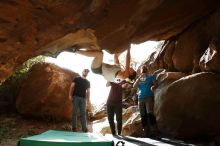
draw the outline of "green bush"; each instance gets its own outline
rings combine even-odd
[[[10,104],[14,104],[15,103],[15,99],[18,95],[20,90],[20,88],[25,79],[27,78],[29,70],[30,70],[33,65],[37,63],[43,62],[45,61],[45,57],[43,56],[40,56],[30,59],[21,65],[21,67],[16,70],[12,75],[11,77],[10,77],[1,84],[0,89],[0,101],[6,101],[10,103]]]

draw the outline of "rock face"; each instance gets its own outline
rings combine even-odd
[[[68,93],[69,89],[72,79],[76,74],[72,72],[62,69],[54,65],[48,64],[37,64],[32,67],[28,78],[21,89],[20,93],[16,100],[16,107],[19,113],[27,116],[36,117],[46,117],[44,118],[50,117],[58,119],[62,119],[71,120],[71,111],[72,109],[71,102],[68,98]]]
[[[208,71],[208,68],[213,68],[210,70],[215,71],[219,70],[218,63],[218,55],[217,51],[219,48],[219,39],[220,35],[219,33],[220,29],[219,27],[220,21],[216,19],[220,17],[220,10],[218,9],[209,16],[204,19],[197,22],[192,25],[186,29],[183,33],[178,36],[173,37],[165,41],[165,42],[161,49],[158,49],[155,53],[151,55],[151,59],[148,60],[148,64],[150,64],[151,70],[155,71],[160,68],[164,68],[170,71],[190,72],[194,73],[203,70]],[[207,67],[211,65],[213,67]],[[206,67],[203,66],[206,64]]]
[[[128,108],[123,109],[122,118],[123,116],[122,123],[123,123],[122,128],[122,135],[126,135],[137,136],[139,137],[144,135],[144,133],[142,129],[140,114],[139,115],[138,107],[136,106],[131,106]],[[106,109],[102,108],[104,110],[100,112],[104,113],[101,115],[105,115],[105,116],[98,116],[101,114],[95,114],[94,117],[93,125],[96,129],[93,130],[96,132],[98,132],[104,135],[107,134],[111,134],[111,130],[109,125],[107,117],[106,117]],[[116,127],[117,129],[117,122],[115,122]]]
[[[73,1],[49,0],[45,1],[41,0],[36,1],[30,0],[17,1],[5,0],[0,0],[0,81],[2,82],[11,75],[13,71],[25,61],[34,56],[45,54],[44,55],[54,56],[74,45],[78,45],[92,49],[104,49],[111,53],[120,52],[128,48],[131,43],[139,43],[150,40],[165,40],[165,43],[153,53],[145,63],[149,67],[149,71],[153,72],[158,70],[158,80],[161,81],[158,88],[155,92],[155,112],[157,119],[159,128],[162,133],[172,136],[184,138],[193,137],[219,135],[220,128],[219,125],[219,93],[220,82],[219,78],[220,66],[219,58],[220,36],[220,2],[216,0],[180,0],[176,1],[170,0],[138,0],[127,0],[126,2],[121,0],[114,1],[106,0],[77,0]],[[17,100],[17,107],[19,112],[25,114],[39,116],[50,114],[56,117],[70,118],[70,103],[67,99],[67,89],[70,83],[71,74],[56,67],[45,65],[38,65],[32,68],[28,82],[25,83]],[[52,110],[50,106],[58,107]],[[134,129],[132,123],[130,128]]]
[[[200,60],[200,66],[202,71],[208,71],[213,72],[220,73],[220,55],[219,51],[220,47],[220,39],[218,38],[214,38],[204,54],[203,55]]]
[[[121,0],[117,1],[101,0],[88,1],[88,0],[63,1],[59,0],[51,1],[35,1],[27,0],[21,1],[1,0],[0,5],[0,78],[3,81],[12,74],[15,69],[25,61],[34,56],[45,53],[41,50],[45,49],[56,53],[76,43],[93,48],[97,47],[108,50],[110,52],[119,52],[126,49],[130,43],[138,43],[149,40],[166,40],[172,37],[180,36],[188,28],[197,22],[207,18],[219,7],[219,0],[180,0],[175,2],[172,0],[156,0],[152,1],[138,0],[129,0],[125,2]],[[189,59],[188,63],[183,64],[177,59],[181,54],[183,47],[178,45],[178,50],[174,54],[174,67],[186,71],[190,67],[193,54],[197,49],[190,46],[189,50],[192,50],[186,56],[191,55],[186,59]],[[212,23],[205,23],[195,31],[191,30],[191,32],[201,32],[195,36],[193,40],[198,40],[196,36],[211,37],[206,33],[202,33],[208,29],[212,33],[216,32],[215,28],[219,26],[217,22],[219,18],[217,14],[215,18],[210,18]],[[93,30],[83,36],[78,31]],[[51,46],[51,42],[55,48],[55,52]],[[191,36],[189,31],[187,37]],[[184,44],[185,40],[180,38]],[[56,50],[57,47],[61,50]],[[202,32],[199,28],[203,30]]]
[[[181,138],[189,138],[201,136],[208,136],[210,137],[216,135],[220,132],[220,127],[218,123],[220,122],[219,114],[220,108],[220,94],[218,93],[220,89],[220,75],[218,74],[208,72],[206,73],[199,73],[177,79],[176,81],[169,84],[161,84],[160,88],[167,89],[165,90],[157,89],[156,93],[155,113],[157,117],[158,126],[162,133],[163,133]]]

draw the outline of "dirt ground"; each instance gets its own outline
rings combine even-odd
[[[16,146],[18,141],[20,138],[34,135],[39,134],[46,131],[50,129],[59,130],[71,130],[71,127],[70,122],[59,122],[49,119],[51,120],[47,119],[37,120],[38,119],[32,120],[34,119],[28,119],[15,114],[12,114],[8,115],[0,115],[0,146]]]
[[[8,115],[0,115],[0,146],[16,146],[20,138],[26,137],[42,133],[48,130],[60,130],[71,131],[71,123],[67,121],[65,122],[60,122],[55,120],[49,119],[40,119],[42,120],[36,119],[28,119],[16,114],[10,114]],[[214,140],[213,139],[205,140],[194,141],[188,142],[200,146],[218,146],[220,141],[219,142],[219,138],[218,138]],[[96,127],[101,125],[91,125],[91,123],[88,123],[88,126],[93,128],[91,131],[95,132],[99,129]],[[90,130],[90,128],[89,127],[89,132]]]

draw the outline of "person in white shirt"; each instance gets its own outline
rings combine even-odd
[[[125,68],[123,69],[120,65],[118,57],[119,57],[119,54],[115,54],[114,58],[115,60],[115,64],[113,65],[103,63],[103,54],[102,50],[98,50],[92,49],[81,50],[79,46],[73,46],[73,52],[75,52],[75,53],[90,57],[94,57],[93,61],[92,62],[91,69],[93,73],[103,75],[104,78],[108,81],[112,82],[116,79],[124,80],[124,79],[128,78],[132,80],[136,77],[136,71],[132,68],[130,66],[130,61],[131,57],[130,52],[130,48],[127,49],[126,60]]]

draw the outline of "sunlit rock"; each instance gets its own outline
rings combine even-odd
[[[123,109],[122,118],[123,116],[122,123],[123,121],[122,131],[122,135],[133,135],[138,136],[143,135],[143,133],[141,125],[140,116],[139,111],[137,106],[132,106],[126,109]],[[104,135],[107,134],[111,134],[111,130],[108,122],[107,115],[104,115],[106,116],[101,118],[101,119],[93,121],[93,128],[95,132],[99,132]],[[117,123],[115,120],[115,124],[117,125]],[[93,117],[96,119],[97,119],[97,117]],[[116,127],[117,129],[117,126]]]
[[[219,53],[220,49],[220,40],[219,38],[215,38],[212,42],[209,47],[203,55],[200,60],[200,66],[203,72],[204,71],[209,71],[216,72],[220,73],[220,51]]]
[[[123,109],[123,123],[124,123],[134,114],[132,113],[136,113],[138,110],[139,112],[138,107],[139,106],[130,106],[129,108],[125,109]]]
[[[92,122],[93,126],[93,132],[101,133],[101,134],[105,135],[106,134],[110,134],[111,132],[108,121],[107,117],[103,117],[102,119],[96,120]]]
[[[106,104],[103,104],[98,107],[98,108],[93,111],[93,116],[92,120],[95,120],[93,121],[97,120],[102,119],[102,118],[107,116],[106,109]]]
[[[133,113],[132,113],[124,119],[124,113],[123,116],[123,120],[122,135],[126,136],[130,135],[131,136],[143,136],[143,132],[141,123],[140,116],[139,112],[138,111]],[[104,119],[100,121],[102,122],[95,123],[94,125],[97,125],[97,124],[102,127],[99,132],[103,134],[103,135],[107,134],[111,134],[111,130],[109,126],[109,124],[107,118],[102,118]],[[116,122],[115,124],[117,125]],[[96,127],[98,126],[94,126]]]
[[[67,70],[61,69],[61,68],[51,64],[35,64],[31,69],[28,77],[22,87],[19,95],[16,100],[16,105],[18,112],[24,115],[34,117],[52,117],[58,119],[66,119],[71,120],[71,114],[72,106],[71,102],[68,98],[68,93],[71,82],[73,78],[76,74]]]
[[[126,135],[137,136],[143,135],[142,125],[141,123],[141,119],[139,111],[135,111],[137,112],[132,113],[129,117],[125,122],[124,124],[123,122],[123,126],[122,135]]]

